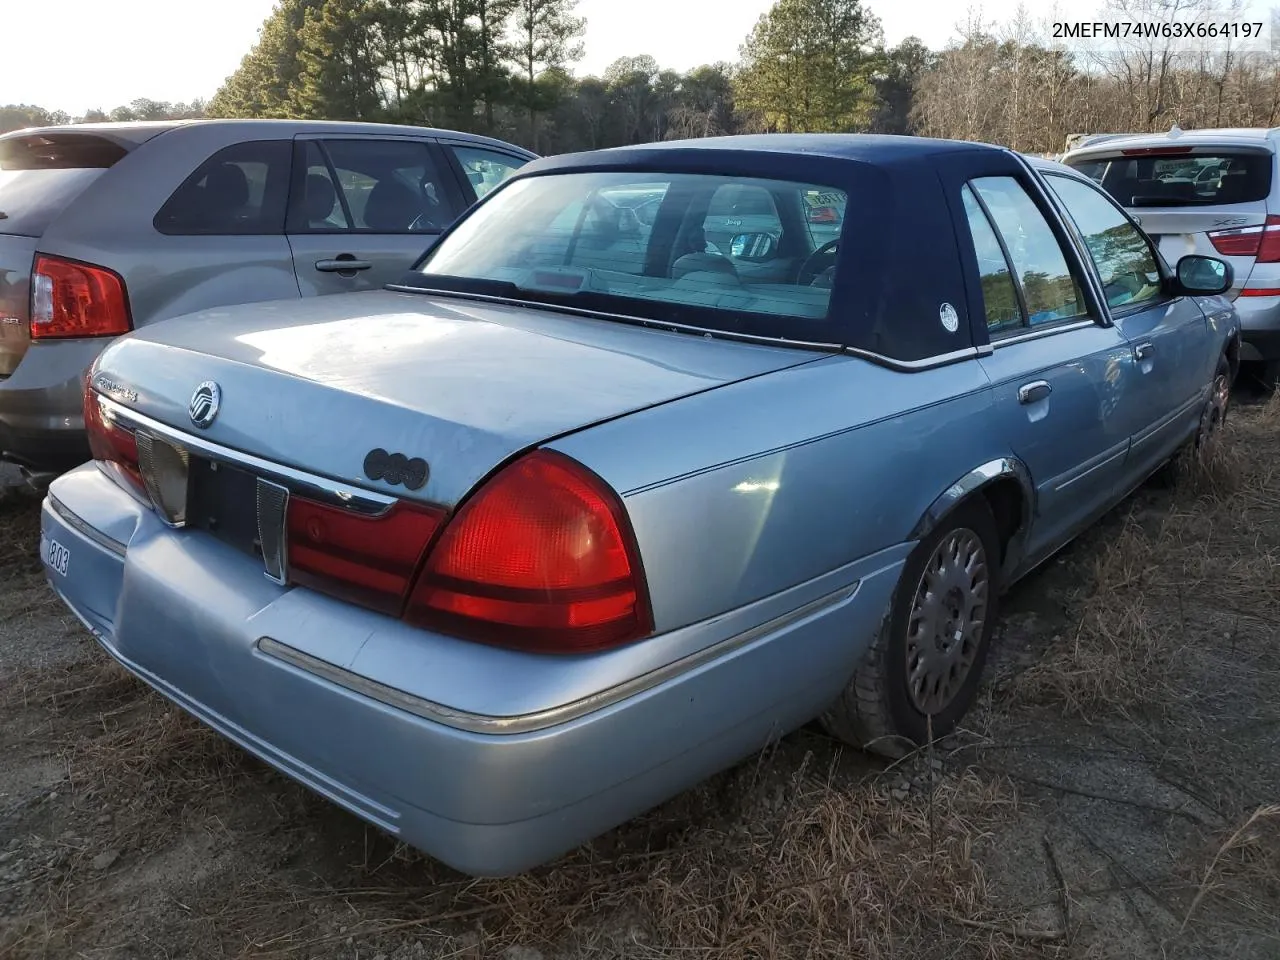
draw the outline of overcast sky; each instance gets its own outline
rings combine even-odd
[[[139,97],[171,101],[210,97],[256,39],[256,31],[273,6],[273,0],[216,0],[212,3],[189,0],[0,0],[0,21],[6,41],[0,80],[0,103],[29,103],[78,115],[90,108],[110,109]],[[587,18],[586,58],[575,67],[576,74],[598,73],[620,55],[651,54],[665,67],[681,70],[716,60],[736,60],[740,43],[772,0],[579,0],[578,12]],[[955,24],[966,16],[965,0],[865,0],[881,20],[890,45],[912,34],[938,49],[955,36]],[[1090,20],[1101,0],[1058,0],[1056,20]],[[1019,0],[984,0],[980,7],[983,20],[1006,20],[1012,16]],[[1027,0],[1035,19],[1055,19],[1052,0]]]

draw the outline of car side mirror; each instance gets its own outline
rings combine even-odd
[[[769,233],[745,233],[734,236],[730,243],[730,254],[733,258],[749,262],[764,262],[774,258],[777,251],[777,239]]]
[[[1233,273],[1231,266],[1223,260],[1201,255],[1188,255],[1181,258],[1176,265],[1176,279],[1183,293],[1194,296],[1210,296],[1224,293],[1232,287]]]

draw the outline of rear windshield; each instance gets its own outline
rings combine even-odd
[[[0,139],[0,233],[40,236],[56,216],[93,181],[128,152],[124,147],[97,136],[77,134],[37,134]]]
[[[1137,157],[1117,157],[1072,161],[1070,165],[1098,183],[1122,205],[1130,207],[1217,205],[1256,202],[1266,198],[1271,189],[1272,159],[1270,154],[1225,152]]]
[[[553,174],[514,180],[484,201],[430,252],[420,266],[416,285],[525,300],[788,339],[830,341],[833,335],[824,330],[838,264],[837,240],[847,201],[846,192],[824,185],[779,180],[693,174],[662,174],[608,171]]]

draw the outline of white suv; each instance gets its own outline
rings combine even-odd
[[[1184,255],[1195,253],[1224,258],[1233,266],[1235,281],[1228,295],[1234,300],[1243,328],[1242,360],[1262,365],[1262,375],[1269,384],[1280,380],[1280,176],[1276,173],[1280,129],[1224,129],[1181,131],[1176,128],[1167,134],[1110,136],[1089,141],[1065,154],[1062,161],[1095,180],[1136,218],[1158,246],[1167,263],[1175,263]]]

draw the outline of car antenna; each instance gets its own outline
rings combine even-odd
[[[1175,122],[1168,132],[1167,136],[1175,139],[1181,136],[1183,132],[1179,125]]]

